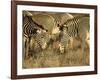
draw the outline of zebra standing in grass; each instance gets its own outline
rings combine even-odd
[[[24,54],[25,52],[24,56],[25,58],[29,56],[30,55],[29,51],[30,53],[33,49],[34,47],[35,49],[33,50],[35,50],[37,45],[38,48],[38,52],[39,50],[42,46],[44,43],[44,39],[45,41],[44,36],[45,38],[44,33],[47,31],[45,30],[44,29],[41,25],[39,25],[32,20],[32,16],[31,13],[27,12],[23,12],[26,13],[28,13],[24,15],[23,18],[23,36],[24,44],[23,42]],[[35,43],[35,48],[33,45],[33,43]]]
[[[36,35],[37,28],[35,27],[38,25],[33,24],[33,22],[31,18],[31,16],[27,16],[27,15],[23,17],[23,40],[24,40],[23,44],[24,52],[24,56],[25,58],[29,56],[30,45],[31,39],[32,37]]]
[[[84,52],[85,46],[87,34],[89,26],[89,16],[83,16],[85,15],[81,16],[78,16],[68,20],[63,24],[59,27],[62,28],[61,35],[62,33],[61,42],[60,46],[62,46],[60,48],[62,49],[62,53],[64,53],[66,47],[67,50],[66,45],[68,45],[68,40],[72,38],[78,37],[78,38],[81,42],[82,51],[82,55]]]

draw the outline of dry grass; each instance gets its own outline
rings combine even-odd
[[[62,67],[67,66],[65,67],[70,66],[80,66],[89,65],[89,48],[85,48],[84,55],[83,54],[82,56],[80,44],[77,40],[74,40],[73,49],[69,47],[69,49],[67,49],[65,53],[61,54],[61,52],[60,54],[58,50],[52,48],[52,46],[51,46],[45,50],[42,51],[35,54],[34,52],[33,55],[33,56],[28,59],[24,59],[23,62],[23,68],[38,68],[53,67]],[[77,45],[78,44],[80,45]],[[84,59],[83,57],[84,56]]]

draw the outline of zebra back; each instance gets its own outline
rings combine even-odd
[[[44,29],[41,25],[38,25],[34,20],[33,22],[32,17],[28,16],[24,16],[26,17],[23,17],[23,32],[24,36],[29,37],[33,36],[37,34],[37,30]]]
[[[68,41],[74,39],[76,37],[82,41],[82,45],[84,41],[85,43],[86,35],[88,30],[89,24],[89,15],[88,17],[86,16],[77,16],[79,17],[75,17],[72,19],[67,20],[62,26],[59,26],[62,28],[61,33],[62,34],[61,39],[61,44],[65,46],[66,45],[68,45]]]
[[[56,25],[59,25],[57,26],[61,25],[69,19],[73,18],[73,16],[71,14],[67,13],[53,13],[55,14],[50,14],[55,20]]]
[[[75,17],[72,19],[67,20],[61,27],[64,29],[62,30],[65,30],[69,36],[75,37],[81,34],[83,35],[83,33],[85,33],[87,31],[89,27],[89,17],[85,16],[77,16],[79,17]],[[84,31],[85,31],[85,32],[84,32]]]

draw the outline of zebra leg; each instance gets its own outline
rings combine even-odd
[[[22,45],[23,49],[23,58],[25,58],[26,49],[26,45],[27,39],[24,35],[23,37],[23,47]]]
[[[63,45],[61,44],[59,44],[60,53],[64,53],[65,51],[65,49]]]
[[[64,53],[68,52],[68,46],[69,48],[68,41],[68,40],[65,41],[60,43],[59,45],[60,53]]]
[[[89,49],[90,41],[90,35],[88,31],[86,34],[86,45],[87,49]]]
[[[86,48],[89,49],[89,46],[90,44],[89,40],[86,40]]]
[[[82,45],[81,43],[82,47],[82,63],[84,66],[85,62],[85,52],[84,54],[85,50],[85,39],[82,39]]]
[[[46,50],[47,44],[47,43],[44,43],[42,46],[43,51],[45,48]]]
[[[73,37],[72,39],[71,37],[70,42],[71,46],[70,44],[72,51],[74,47],[73,46]]]
[[[27,39],[25,45],[25,58],[28,58],[29,56],[29,39]]]

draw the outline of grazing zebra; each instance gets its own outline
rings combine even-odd
[[[39,25],[33,21],[31,16],[27,16],[27,15],[23,17],[23,34],[24,40],[24,44],[23,44],[25,48],[24,49],[24,53],[25,53],[24,57],[28,57],[30,54],[29,55],[30,49],[31,51],[33,47],[33,43],[35,43],[36,41],[37,45],[34,45],[40,48],[45,45],[43,45],[44,43],[44,39],[45,41],[44,37],[46,36],[41,36],[45,34],[43,33],[46,33],[46,30],[40,25]],[[40,36],[42,37],[39,37]],[[48,37],[46,37],[46,38],[47,38]],[[35,46],[35,48],[36,48],[36,47]]]
[[[52,33],[50,38],[51,38],[53,42],[52,43],[54,44],[52,44],[55,49],[59,50],[60,47],[60,52],[61,54],[62,52],[61,48],[62,49],[63,49],[60,44],[60,40],[62,35],[61,32],[61,25],[62,25],[68,20],[74,18],[73,15],[72,15],[68,13],[52,13],[48,14],[50,15],[54,18],[54,22],[57,27],[55,27],[52,29]],[[72,40],[72,39],[71,38],[71,40]]]
[[[69,39],[73,38],[77,38],[76,37],[80,40],[82,49],[82,55],[84,52],[85,46],[87,34],[89,26],[89,16],[77,16],[79,17],[75,17],[72,19],[67,20],[67,21],[59,27],[62,28],[61,31],[62,29],[61,34],[62,34],[60,48],[61,48],[61,52],[64,53],[65,50],[66,49],[64,48],[69,49],[67,48],[66,47],[66,45],[68,45],[68,43]]]

